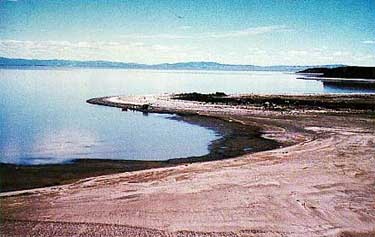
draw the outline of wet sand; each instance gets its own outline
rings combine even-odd
[[[309,107],[281,107],[265,108],[259,105],[243,104],[217,104],[171,99],[170,94],[162,96],[114,97],[101,98],[91,102],[105,105],[158,112],[192,114],[217,117],[231,122],[251,126],[260,127],[264,137],[272,139],[285,146],[281,148],[248,154],[231,159],[180,165],[169,167],[101,176],[89,178],[70,184],[25,191],[1,193],[2,222],[0,231],[4,235],[65,235],[79,234],[83,236],[295,236],[375,236],[375,116],[373,110],[365,110]],[[375,102],[375,95],[352,96],[352,100]],[[341,100],[338,95],[334,100]]]
[[[285,145],[263,137],[259,127],[249,126],[238,123],[230,122],[224,119],[190,114],[186,114],[182,116],[174,116],[168,119],[173,119],[208,128],[221,136],[210,143],[208,147],[209,153],[201,156],[182,157],[159,161],[126,160],[126,158],[122,160],[90,159],[77,159],[70,162],[59,164],[33,165],[0,164],[0,188],[1,192],[13,191],[72,183],[84,178],[103,175],[126,172],[142,170],[154,168],[169,167],[187,163],[227,159],[246,154],[277,148]]]

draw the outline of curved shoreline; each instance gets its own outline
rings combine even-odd
[[[284,144],[291,141],[295,144],[282,148],[245,155],[231,159],[190,164],[89,178],[67,185],[45,188],[1,197],[2,215],[6,220],[1,225],[1,229],[14,234],[34,234],[71,233],[79,230],[82,235],[94,233],[106,235],[171,236],[284,236],[373,236],[375,232],[375,199],[375,148],[375,111],[346,109],[342,110],[308,107],[275,107],[266,109],[256,105],[235,105],[171,100],[170,96],[106,97],[112,102],[141,106],[145,104],[155,111],[176,111],[223,118],[247,125],[261,125],[261,132],[266,136]],[[374,96],[361,96],[331,97],[340,104],[344,100],[375,103]],[[41,224],[39,229],[26,227]],[[319,101],[319,96],[310,97]]]
[[[177,109],[170,109],[154,106],[156,107],[151,106],[145,109],[145,103],[129,102],[129,104],[111,101],[111,97],[101,97],[87,100],[86,102],[92,104],[113,107],[122,109],[123,111],[132,110],[144,113],[165,113],[179,116],[172,119],[174,119],[200,126],[213,130],[221,135],[221,138],[212,141],[209,145],[209,154],[201,156],[182,158],[174,158],[166,160],[164,162],[177,164],[184,163],[218,160],[236,157],[246,154],[278,148],[282,147],[284,144],[262,137],[261,127],[257,124],[256,126],[251,126],[229,118],[217,115],[206,115],[193,110],[187,110],[181,111]],[[134,99],[138,97],[133,97]]]
[[[5,192],[25,190],[72,183],[81,179],[103,175],[166,167],[190,163],[211,161],[232,158],[251,153],[278,148],[285,145],[263,137],[259,127],[251,126],[234,121],[230,121],[226,118],[199,115],[191,111],[180,112],[176,111],[167,111],[159,110],[154,113],[165,113],[178,115],[178,117],[171,118],[213,130],[221,135],[221,137],[211,142],[208,146],[209,153],[201,156],[178,157],[159,161],[117,159],[119,160],[103,159],[75,159],[65,163],[59,164],[31,165],[21,165],[0,163],[1,186],[1,190],[0,194]],[[89,99],[87,102],[92,104],[103,105],[125,109],[131,109],[142,112],[153,112],[143,110],[141,105],[124,105],[120,103],[111,103],[106,101],[109,97]]]

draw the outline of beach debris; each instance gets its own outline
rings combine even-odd
[[[143,104],[140,109],[143,111],[148,111],[150,107],[150,105],[148,104]]]

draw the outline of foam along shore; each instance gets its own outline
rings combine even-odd
[[[323,236],[373,236],[375,232],[375,185],[375,118],[374,111],[375,95],[315,96],[260,96],[251,95],[224,96],[220,103],[176,99],[174,95],[156,96],[122,96],[99,98],[87,101],[92,103],[151,112],[179,113],[184,115],[195,114],[223,119],[236,123],[260,127],[265,137],[290,146],[244,155],[231,159],[197,163],[89,178],[70,184],[20,192],[1,194],[2,216],[1,233],[11,235],[51,235],[58,232],[64,235],[80,234],[88,236],[92,235],[173,236]],[[346,101],[357,102],[365,106],[324,107],[324,103],[300,102],[307,101],[325,101],[329,104],[339,105]],[[250,103],[255,98],[256,103]]]

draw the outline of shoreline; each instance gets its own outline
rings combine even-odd
[[[370,93],[374,94],[375,92],[375,79],[357,78],[338,78],[320,77],[316,77],[307,75],[307,77],[299,77],[296,79],[303,80],[309,80],[320,81],[322,82],[324,86],[331,86],[345,89],[346,88],[355,88],[359,90],[362,89],[367,89],[373,91]]]
[[[49,235],[58,231],[67,235],[76,227],[85,235],[92,233],[107,235],[139,235],[182,236],[186,235],[201,236],[250,236],[255,235],[280,236],[371,236],[375,234],[375,202],[373,198],[375,194],[375,133],[374,129],[375,117],[374,110],[360,108],[375,108],[375,95],[335,96],[301,96],[302,102],[305,98],[323,102],[328,98],[329,108],[325,108],[323,103],[318,105],[303,104],[283,105],[290,97],[276,96],[260,97],[268,99],[258,104],[247,103],[254,95],[229,96],[223,103],[212,103],[171,99],[171,95],[156,96],[126,96],[106,97],[109,103],[116,103],[126,109],[141,109],[145,112],[169,112],[217,117],[248,126],[259,127],[263,137],[276,141],[285,147],[240,156],[230,159],[196,163],[87,178],[70,184],[1,195],[2,215],[5,221],[1,224],[3,233],[23,234],[29,233]],[[274,97],[282,98],[279,104],[264,104]],[[352,102],[341,110],[334,106]],[[25,227],[36,224],[41,226],[31,230]],[[355,108],[355,102],[366,106]]]
[[[195,115],[197,114],[184,113],[170,119],[186,122],[197,126],[201,126],[219,133],[221,137],[212,141],[208,146],[209,153],[205,155],[176,158],[158,161],[142,160],[128,160],[124,159],[120,160],[110,159],[74,159],[68,162],[59,164],[28,165],[0,163],[0,194],[5,192],[18,191],[67,184],[75,182],[81,179],[104,175],[126,172],[130,172],[155,168],[171,167],[173,166],[198,162],[205,162],[232,158],[251,153],[277,148],[284,145],[262,137],[259,128],[249,126],[234,122],[230,122],[224,119]],[[251,150],[245,150],[245,148],[251,148]]]

